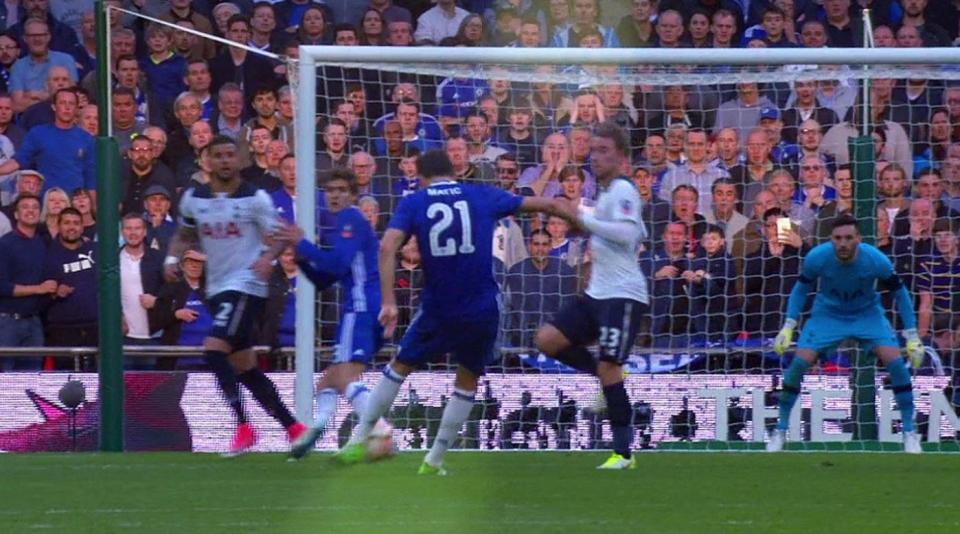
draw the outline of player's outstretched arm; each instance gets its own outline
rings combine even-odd
[[[329,250],[321,248],[303,238],[303,232],[297,225],[284,225],[276,232],[275,237],[283,242],[283,247],[290,246],[294,247],[297,264],[314,283],[320,289],[330,285],[350,272],[352,260],[359,248],[359,240],[353,234],[345,232],[339,226],[332,246]]]
[[[794,332],[811,288],[813,281],[807,278],[801,274],[797,282],[794,286],[788,298],[786,318],[783,326],[774,341],[774,350],[781,357],[792,342]]]
[[[379,321],[384,328],[384,338],[391,338],[397,325],[398,313],[394,289],[395,285],[395,275],[397,255],[407,236],[403,231],[393,228],[388,228],[381,239],[380,246],[380,252],[378,261],[381,287],[381,310],[379,316]]]

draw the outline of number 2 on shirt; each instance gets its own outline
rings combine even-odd
[[[435,203],[428,206],[426,216],[432,220],[438,213],[441,217],[431,228],[429,233],[430,249],[432,257],[441,257],[452,256],[458,253],[463,254],[470,254],[474,252],[475,248],[472,242],[472,229],[468,203],[463,200],[453,202],[453,207],[458,213],[460,220],[462,233],[460,246],[457,247],[455,239],[451,237],[447,238],[441,247],[440,240],[440,235],[452,225],[454,220],[454,210],[445,203]]]

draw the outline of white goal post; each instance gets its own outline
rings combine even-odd
[[[432,64],[482,66],[527,65],[682,65],[747,67],[762,65],[847,65],[868,70],[871,66],[960,65],[960,48],[933,48],[913,49],[897,48],[681,49],[485,48],[301,46],[299,50],[298,78],[295,92],[297,188],[296,208],[299,221],[315,221],[316,205],[316,154],[317,70],[320,65],[369,66],[373,68],[403,64],[427,65]],[[296,294],[296,416],[306,423],[312,422],[313,382],[315,357],[316,321],[315,313],[316,291],[301,273]],[[306,239],[315,240],[316,228],[308,224],[303,227]]]

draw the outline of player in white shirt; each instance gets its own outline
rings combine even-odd
[[[258,439],[241,404],[238,381],[246,386],[261,406],[285,427],[292,442],[305,431],[305,426],[295,420],[281,399],[273,383],[257,366],[256,356],[252,350],[254,325],[263,319],[264,303],[268,293],[267,281],[272,269],[272,263],[282,248],[282,243],[276,242],[265,251],[264,239],[280,226],[270,195],[240,179],[237,146],[229,137],[219,136],[210,143],[208,150],[213,176],[210,183],[188,189],[179,203],[180,226],[170,245],[166,262],[168,278],[175,275],[180,256],[189,244],[198,241],[207,255],[206,280],[207,306],[213,316],[211,330],[204,343],[205,357],[216,376],[222,393],[237,417],[238,426],[230,448],[231,454],[239,454],[253,447]]]
[[[570,204],[569,208],[581,227],[590,233],[591,267],[590,281],[584,295],[558,312],[553,319],[541,327],[536,336],[536,344],[542,352],[579,370],[598,376],[601,383],[613,434],[613,455],[598,469],[633,469],[637,465],[630,449],[633,436],[630,401],[624,386],[623,365],[633,345],[641,319],[648,310],[649,298],[646,281],[638,266],[637,257],[640,243],[647,235],[641,219],[641,198],[633,183],[621,172],[628,166],[629,142],[624,131],[613,123],[602,123],[595,128],[590,144],[591,165],[601,190],[596,207],[592,215]],[[596,341],[599,347],[599,356],[595,359],[587,348]]]

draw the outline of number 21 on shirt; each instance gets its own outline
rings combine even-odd
[[[453,203],[453,208],[443,203],[433,203],[427,209],[426,216],[433,221],[439,214],[439,219],[432,225],[429,234],[429,243],[431,255],[435,257],[453,256],[457,254],[471,254],[476,250],[472,242],[472,229],[468,203],[464,200],[460,200]],[[454,237],[447,237],[441,246],[441,234],[453,225],[454,217],[459,217],[461,230],[460,243],[459,248]]]

